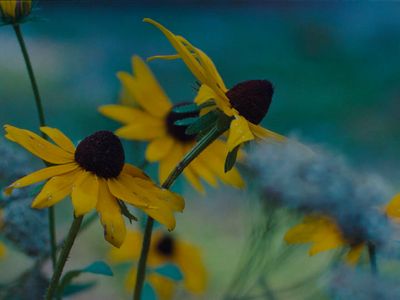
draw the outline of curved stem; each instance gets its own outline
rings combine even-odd
[[[376,248],[374,244],[370,243],[368,243],[368,251],[370,263],[371,269],[371,273],[376,274],[378,273],[377,259],[376,256]]]
[[[34,95],[39,121],[41,127],[46,125],[43,107],[38,87],[29,55],[19,24],[14,24],[13,27],[21,49],[29,77]],[[56,244],[55,221],[55,216],[54,207],[50,207],[48,210],[49,232],[51,251],[52,264],[54,269],[56,262]],[[42,137],[46,139],[47,138],[44,133],[41,133]]]
[[[222,134],[227,130],[227,127],[221,128],[216,126],[199,141],[184,157],[180,162],[174,169],[162,185],[162,188],[169,189],[175,181],[188,165],[206,148]],[[149,215],[147,218],[145,231],[142,246],[141,254],[139,260],[138,266],[135,286],[133,296],[133,300],[140,300],[143,287],[145,279],[147,258],[150,246],[152,231],[154,220]]]
[[[76,237],[79,231],[83,219],[83,215],[82,217],[75,218],[71,225],[70,229],[66,238],[58,260],[52,277],[47,291],[44,299],[48,300],[52,300],[57,289],[58,285],[60,279],[66,262]]]

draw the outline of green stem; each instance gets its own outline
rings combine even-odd
[[[34,95],[39,121],[41,127],[46,126],[44,112],[38,86],[35,77],[32,65],[30,59],[28,51],[19,24],[14,24],[13,27],[21,49],[29,77]],[[54,269],[56,262],[56,244],[55,221],[55,216],[54,207],[50,207],[48,210],[49,232],[51,251],[52,264]],[[43,138],[47,139],[46,138],[45,134],[41,133]]]
[[[368,251],[370,263],[371,271],[371,273],[376,274],[378,273],[377,259],[376,256],[376,248],[374,244],[370,243],[368,243]]]
[[[60,279],[66,262],[79,230],[84,216],[80,216],[82,217],[75,218],[71,225],[71,226],[60,254],[52,277],[47,291],[44,299],[48,300],[52,300],[57,289],[58,285]]]
[[[188,165],[206,148],[222,134],[227,130],[227,127],[221,128],[216,126],[199,141],[184,157],[180,162],[174,169],[162,185],[162,188],[169,189],[175,181]],[[138,264],[136,281],[133,296],[133,300],[140,300],[143,287],[145,279],[147,258],[150,246],[151,239],[154,219],[149,216],[147,218],[142,247],[141,253]]]

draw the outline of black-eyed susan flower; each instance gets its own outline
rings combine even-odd
[[[195,101],[199,105],[211,100],[214,101],[218,109],[231,119],[227,143],[228,151],[230,154],[237,147],[243,143],[259,138],[273,138],[277,140],[285,139],[280,135],[264,128],[259,125],[268,111],[272,100],[273,92],[273,85],[267,80],[250,80],[239,83],[228,89],[211,59],[201,50],[197,48],[181,36],[176,35],[159,23],[151,19],[146,18],[144,21],[152,24],[158,28],[166,37],[177,52],[177,54],[160,56],[155,56],[152,58],[159,58],[170,59],[181,58],[192,73],[201,84],[198,94]]]
[[[95,208],[99,214],[100,220],[104,227],[105,239],[118,248],[125,239],[126,231],[124,220],[122,216],[120,200],[132,205],[142,210],[147,214],[171,230],[175,227],[174,211],[183,211],[184,202],[181,197],[167,190],[160,189],[139,169],[125,162],[124,150],[120,141],[111,131],[99,131],[83,139],[76,148],[69,138],[64,135],[60,130],[48,127],[40,127],[41,131],[49,137],[54,143],[50,143],[33,132],[6,125],[6,138],[20,145],[33,154],[52,165],[28,175],[14,182],[6,189],[6,193],[11,193],[13,189],[28,186],[42,181],[48,180],[32,203],[33,208],[41,209],[54,205],[69,195],[71,196],[75,216],[80,217]]]
[[[0,11],[2,19],[3,22],[7,24],[15,24],[22,21],[25,18],[30,14],[32,7],[32,1],[30,0],[1,0],[0,3]]]
[[[327,216],[319,215],[311,215],[304,218],[303,222],[293,227],[286,233],[284,238],[287,243],[292,244],[303,244],[308,243],[312,244],[308,254],[311,256],[321,252],[344,247],[349,247],[350,249],[346,256],[346,261],[351,265],[355,265],[359,260],[366,243],[364,239],[354,233],[350,235],[346,234],[337,224],[333,219]]]
[[[182,119],[198,116],[198,112],[177,113],[173,110],[183,104],[173,105],[149,68],[141,58],[134,56],[132,60],[134,75],[124,72],[119,72],[118,76],[122,83],[124,90],[137,102],[137,107],[131,107],[123,105],[106,105],[99,108],[100,112],[106,116],[122,123],[124,126],[116,130],[115,134],[122,138],[149,142],[145,154],[148,162],[159,162],[159,182],[164,182],[170,173],[186,154],[196,144],[196,136],[185,133],[188,126],[179,126],[174,123]],[[199,191],[203,191],[203,187],[200,181],[200,177],[213,186],[217,186],[217,178],[228,184],[237,187],[243,187],[243,181],[237,169],[233,168],[228,172],[224,173],[224,164],[227,153],[225,143],[221,140],[216,140],[210,145],[197,157],[191,163],[183,172],[188,181]]]
[[[146,277],[155,290],[159,299],[164,300],[172,299],[176,290],[176,283],[171,279],[156,272],[150,272],[160,266],[167,264],[174,264],[179,268],[183,276],[183,284],[185,289],[189,292],[195,294],[200,294],[205,291],[207,283],[207,273],[202,258],[200,249],[193,245],[185,241],[180,240],[168,233],[159,230],[154,233],[151,241],[148,259],[148,267],[150,271]],[[117,263],[134,262],[139,259],[140,251],[140,242],[142,239],[142,235],[140,231],[128,231],[127,237],[120,249],[111,249],[109,256],[110,261]],[[129,273],[126,282],[126,289],[132,290],[136,280],[136,268],[134,267]]]

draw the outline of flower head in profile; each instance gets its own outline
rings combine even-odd
[[[201,84],[198,94],[195,100],[196,103],[200,105],[210,101],[214,101],[217,108],[230,118],[230,122],[228,138],[227,142],[228,152],[232,152],[243,143],[259,138],[272,138],[278,140],[284,140],[282,136],[266,129],[259,125],[267,113],[271,103],[274,89],[272,84],[267,80],[252,80],[241,82],[228,89],[225,84],[211,59],[201,50],[197,48],[181,36],[176,35],[159,23],[151,19],[146,18],[144,21],[156,26],[166,37],[177,52],[176,54],[163,56],[155,56],[152,58],[159,58],[170,59],[181,58],[192,73]]]
[[[180,270],[183,276],[183,284],[185,289],[189,292],[195,294],[200,294],[205,291],[207,283],[207,273],[202,259],[201,252],[197,247],[185,241],[180,240],[168,233],[159,230],[154,233],[151,242],[148,260],[148,266],[149,270],[147,279],[155,290],[158,297],[162,300],[168,300],[173,299],[177,283],[170,278],[162,275],[156,272],[156,268],[168,264],[176,265]],[[126,240],[120,249],[111,249],[109,256],[110,261],[114,263],[136,262],[139,258],[142,235],[141,231],[128,231]],[[126,280],[126,285],[127,289],[132,290],[136,280],[136,267],[131,269]]]
[[[173,105],[159,84],[149,68],[141,58],[134,56],[132,60],[134,75],[124,72],[117,73],[125,90],[136,100],[137,106],[133,107],[122,105],[106,105],[99,108],[100,112],[106,116],[120,122],[124,125],[115,132],[119,137],[131,140],[149,141],[146,151],[146,159],[150,162],[159,162],[159,182],[164,182],[173,169],[196,143],[196,136],[186,133],[187,126],[176,125],[175,122],[184,119],[198,116],[198,112],[177,113],[173,110],[183,104]],[[225,143],[221,140],[216,140],[210,145],[197,157],[191,163],[183,172],[187,180],[199,191],[204,191],[200,180],[201,178],[213,186],[217,186],[217,179],[236,187],[243,187],[243,181],[237,169],[233,168],[225,174],[224,169],[225,158],[227,153]]]
[[[48,180],[32,203],[33,208],[41,209],[55,205],[70,194],[76,217],[80,217],[95,208],[98,212],[103,226],[106,240],[118,248],[125,239],[126,230],[121,208],[124,202],[142,210],[147,214],[171,230],[175,227],[174,211],[183,211],[184,202],[181,197],[167,190],[160,189],[139,169],[125,162],[125,156],[121,141],[110,131],[99,131],[83,139],[76,148],[69,138],[64,135],[60,130],[48,127],[40,127],[41,131],[49,137],[54,143],[50,143],[33,132],[6,125],[6,138],[20,145],[33,154],[52,165],[28,175],[14,182],[6,189],[6,193],[10,194],[14,188],[20,188]]]
[[[15,24],[20,22],[24,19],[31,13],[32,5],[32,0],[1,0],[0,3],[0,12],[2,20],[5,24]]]
[[[343,231],[332,218],[324,215],[309,215],[304,218],[303,222],[293,227],[286,233],[284,238],[287,243],[292,244],[303,244],[308,243],[312,245],[309,251],[309,255],[314,255],[321,252],[344,247],[348,247],[349,250],[346,256],[346,262],[352,265],[356,264],[359,260],[366,243],[366,242],[362,235],[354,232],[348,234]]]

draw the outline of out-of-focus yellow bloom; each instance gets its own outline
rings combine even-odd
[[[312,256],[320,252],[348,246],[350,249],[346,256],[346,261],[351,265],[355,265],[359,260],[366,243],[359,241],[355,243],[350,242],[346,239],[334,220],[326,216],[306,216],[303,221],[303,222],[290,229],[286,234],[284,238],[287,243],[292,244],[301,244],[308,243],[312,244],[308,254]]]
[[[387,205],[385,209],[386,215],[391,218],[395,221],[400,221],[400,192],[399,194],[395,195]]]
[[[0,10],[3,21],[3,22],[8,23],[17,23],[30,14],[32,7],[32,1],[30,0],[1,0],[0,3]]]
[[[148,268],[154,268],[169,263],[175,264],[181,271],[183,275],[183,283],[186,290],[194,294],[200,294],[205,291],[207,283],[207,275],[205,267],[203,263],[200,250],[195,246],[186,242],[176,239],[169,234],[157,230],[152,237],[148,259]],[[126,239],[120,249],[111,249],[109,256],[110,261],[114,263],[134,262],[138,260],[140,255],[142,236],[141,232],[137,231],[128,231]],[[176,282],[155,272],[149,272],[146,279],[151,283],[160,299],[165,300],[173,299],[176,288]],[[126,286],[128,290],[132,290],[136,280],[136,269],[135,267],[130,271],[126,281]]]
[[[0,258],[4,257],[6,253],[6,249],[3,243],[0,243]]]
[[[145,154],[148,162],[159,162],[159,182],[164,182],[170,173],[187,153],[196,144],[195,135],[188,135],[184,132],[188,126],[180,126],[173,124],[178,120],[197,116],[197,113],[174,113],[173,108],[181,104],[173,105],[149,68],[141,58],[135,55],[132,59],[134,75],[124,72],[119,72],[118,76],[121,81],[125,91],[131,95],[130,99],[135,99],[138,107],[131,107],[123,105],[106,105],[99,108],[100,112],[106,116],[120,122],[125,125],[115,132],[119,137],[132,140],[150,141]],[[203,191],[203,187],[200,181],[200,177],[213,186],[217,186],[217,178],[227,184],[237,187],[243,187],[244,183],[236,167],[225,174],[224,165],[227,152],[225,142],[217,140],[210,145],[197,157],[191,163],[183,172],[187,180],[199,191]]]
[[[183,211],[184,205],[183,198],[167,190],[161,189],[153,183],[143,171],[125,162],[125,156],[121,141],[110,131],[99,131],[83,139],[76,148],[69,138],[58,129],[47,127],[40,128],[54,143],[50,143],[33,132],[6,125],[6,138],[20,145],[33,154],[52,165],[28,175],[14,182],[6,189],[6,193],[10,194],[14,188],[22,188],[49,179],[32,203],[32,207],[40,209],[53,206],[70,194],[76,216],[81,216],[96,208],[104,228],[105,239],[116,247],[120,246],[126,237],[126,229],[118,199],[138,208],[171,230],[175,227],[174,211]]]
[[[198,94],[195,100],[196,104],[201,104],[211,100],[215,102],[216,106],[226,115],[232,118],[228,135],[227,146],[228,152],[232,152],[235,148],[245,142],[251,141],[256,138],[272,138],[279,141],[285,140],[283,136],[268,130],[258,125],[262,120],[268,111],[272,99],[273,91],[273,86],[269,81],[263,80],[253,80],[242,82],[229,89],[225,85],[220,75],[211,59],[201,50],[192,45],[191,43],[181,36],[176,35],[159,23],[151,19],[146,18],[144,21],[156,26],[166,37],[177,52],[177,54],[169,55],[155,56],[151,58],[172,59],[181,58],[192,73],[201,84]]]

